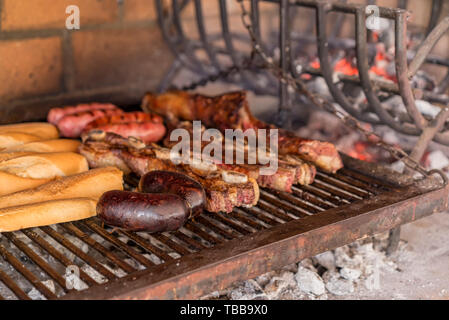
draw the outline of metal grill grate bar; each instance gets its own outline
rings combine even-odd
[[[162,243],[166,245],[181,255],[186,255],[190,253],[190,251],[179,244],[175,242],[166,236],[162,234],[155,234],[151,236],[156,239]],[[179,233],[175,233],[176,235]]]
[[[143,265],[147,267],[153,266],[154,263],[135,251],[134,249],[128,246],[118,239],[113,236],[97,224],[91,220],[86,220],[81,222],[88,227],[93,231],[123,251],[131,257]]]
[[[0,271],[0,281],[6,285],[16,296],[18,299],[25,300],[31,300],[31,298],[14,282],[6,273],[1,270]]]
[[[85,253],[73,244],[62,235],[50,227],[41,227],[39,228],[55,240],[73,253],[97,271],[108,279],[111,280],[117,278],[114,274],[103,266],[90,256]]]
[[[8,239],[19,249],[24,253],[38,266],[55,281],[59,284],[64,291],[67,292],[66,285],[66,280],[55,270],[46,262],[29,247],[15,236],[13,233],[4,233],[3,235]]]
[[[150,242],[136,234],[122,230],[118,230],[118,232],[124,235],[136,243],[142,248],[149,253],[151,253],[157,256],[164,261],[169,261],[174,259],[162,250],[152,245]]]
[[[116,265],[124,271],[128,273],[131,273],[137,270],[127,263],[116,256],[115,254],[93,239],[88,235],[71,223],[61,224],[62,227],[70,233],[76,236],[81,240],[99,252],[104,256],[110,260]]]
[[[15,257],[7,250],[4,246],[0,245],[0,255],[15,269],[38,290],[47,298],[54,299],[58,297],[52,292],[29,270]]]

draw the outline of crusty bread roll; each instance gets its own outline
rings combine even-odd
[[[53,179],[35,179],[25,178],[12,174],[5,172],[0,171],[0,196],[6,195],[12,193],[23,190],[36,187],[52,180]]]
[[[80,173],[88,170],[87,160],[82,156],[78,154],[70,152],[64,153],[46,153],[30,155],[16,158],[0,162],[0,195],[8,194],[27,189],[36,187],[57,177],[61,177]]]
[[[28,228],[66,222],[85,219],[96,215],[96,200],[88,198],[75,198],[71,199],[55,200],[31,204],[0,209],[0,232],[8,232]]]
[[[24,156],[32,155],[38,153],[32,152],[10,152],[1,153],[0,151],[0,162],[16,158]]]
[[[20,133],[24,133],[33,135],[38,136],[41,140],[58,139],[59,135],[57,128],[53,125],[49,123],[41,122],[33,122],[31,123],[24,123],[4,125],[0,125],[0,134],[13,132]]]
[[[103,193],[112,190],[123,190],[123,172],[114,167],[105,167],[91,170],[75,175],[55,180],[41,185],[36,188],[21,191],[0,197],[0,208],[4,208],[12,206],[22,205],[51,200],[66,199],[77,197],[86,197],[98,200]]]
[[[50,179],[80,173],[88,170],[87,160],[81,155],[73,152],[63,152],[59,153],[44,153],[25,156],[0,162],[0,171],[16,175],[24,178],[43,179]]]
[[[42,140],[39,136],[31,134],[18,132],[10,132],[6,133],[0,133],[0,150],[12,147],[26,143],[38,141]]]
[[[77,152],[78,148],[81,143],[77,140],[65,139],[52,139],[54,140],[49,140],[33,142],[15,146],[8,148],[2,150],[2,152],[38,152],[42,153],[53,152]]]

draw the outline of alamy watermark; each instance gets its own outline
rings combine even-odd
[[[80,28],[80,10],[78,6],[74,5],[68,5],[66,9],[66,14],[70,15],[66,18],[66,28],[69,30],[79,30]]]
[[[278,166],[278,129],[257,129],[259,130],[249,129],[243,131],[239,129],[226,129],[224,135],[217,129],[203,129],[200,121],[193,121],[193,132],[180,128],[173,130],[170,135],[170,141],[180,141],[170,149],[170,160],[176,164],[208,164],[213,165],[226,164],[230,165],[239,164],[261,164],[259,175],[271,175],[277,172]],[[203,149],[202,142],[209,142]],[[269,148],[266,147],[269,142]]]
[[[65,276],[66,284],[66,288],[70,290],[74,289],[76,290],[80,290],[83,288],[82,284],[83,284],[80,278],[80,270],[78,266],[74,265],[69,265],[66,269]]]
[[[365,8],[365,12],[368,16],[366,19],[365,24],[367,29],[374,30],[379,30],[381,26],[380,25],[380,10],[378,6],[374,5],[367,5]]]

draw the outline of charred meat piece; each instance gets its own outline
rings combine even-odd
[[[330,143],[304,139],[296,136],[292,133],[261,121],[257,119],[251,114],[246,97],[245,92],[233,92],[213,97],[196,94],[190,94],[186,92],[174,91],[158,95],[148,93],[144,98],[142,104],[142,109],[147,112],[155,112],[167,118],[169,121],[174,122],[181,120],[200,120],[204,126],[219,129],[222,133],[226,129],[239,129],[244,130],[252,128],[257,131],[259,129],[278,129],[279,133],[278,150],[279,154],[289,155],[296,155],[309,162],[329,172],[335,172],[343,166],[341,159],[334,145]]]
[[[244,146],[244,164],[225,164],[223,154],[218,156],[216,163],[217,166],[225,170],[231,170],[243,173],[256,180],[260,187],[264,187],[282,191],[291,192],[291,186],[298,183],[304,185],[312,184],[316,173],[316,169],[313,165],[309,164],[295,156],[278,156],[278,168],[275,173],[268,175],[261,174],[261,169],[269,165],[265,165],[257,164],[257,156],[258,152],[251,152],[256,154],[255,156],[248,150],[247,146]],[[183,121],[174,126],[172,125],[169,130],[167,136],[163,141],[164,147],[171,148],[179,142],[177,141],[171,141],[170,138],[171,131],[180,128],[187,130],[190,134],[191,139],[190,143],[191,151],[193,151],[193,127],[191,121]],[[221,144],[223,153],[225,152],[227,142],[225,138],[221,137]],[[211,142],[201,141],[201,150],[205,149]],[[248,161],[248,157],[254,158],[252,162]],[[234,159],[236,159],[236,153],[234,149]],[[232,141],[229,145],[234,145]],[[265,152],[260,153],[264,154]]]
[[[170,150],[155,146],[147,146],[135,139],[126,139],[115,134],[111,133],[99,133],[92,132],[83,136],[84,142],[80,147],[79,152],[87,158],[91,167],[102,167],[108,164],[115,162],[121,165],[125,165],[127,169],[141,176],[148,172],[156,170],[160,170],[180,172],[199,182],[205,190],[206,194],[206,210],[213,212],[220,212],[218,211],[230,212],[234,207],[243,206],[249,207],[255,205],[259,198],[259,191],[257,183],[255,180],[239,173],[221,170],[215,167],[211,168],[192,164],[183,164],[175,165],[169,158]],[[98,147],[102,152],[96,152]]]

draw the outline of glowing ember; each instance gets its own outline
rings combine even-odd
[[[357,159],[366,161],[370,162],[374,162],[377,160],[376,159],[375,155],[369,152],[369,144],[366,142],[361,141],[357,141],[354,145],[354,146],[353,150],[349,151],[348,154],[350,156]]]
[[[350,60],[345,57],[345,58],[340,59],[335,65],[334,70],[336,72],[338,72],[348,76],[357,76],[358,74],[358,70],[354,64]]]

